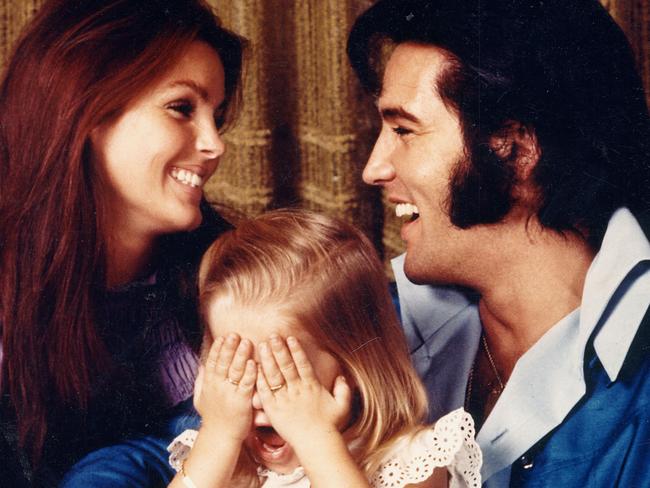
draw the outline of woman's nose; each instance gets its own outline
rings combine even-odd
[[[381,185],[386,183],[395,178],[395,169],[390,159],[391,153],[390,142],[383,135],[384,131],[382,130],[375,144],[363,171],[362,177],[364,182],[371,185]]]
[[[225,149],[225,145],[221,136],[213,119],[211,118],[208,120],[202,121],[197,128],[196,144],[197,150],[203,154],[209,159],[216,159],[224,153]]]

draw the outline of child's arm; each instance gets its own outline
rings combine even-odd
[[[198,435],[187,459],[183,464],[183,471],[177,474],[168,487],[173,488],[185,488],[194,486],[203,488],[227,486],[230,481],[239,456],[242,443],[249,431],[252,421],[252,398],[257,372],[255,364],[251,358],[253,345],[246,339],[241,341],[236,334],[230,334],[226,340],[220,337],[216,339],[212,346],[204,369],[200,371],[195,391],[195,405],[202,419]]]
[[[345,423],[350,411],[351,391],[343,376],[337,377],[331,393],[320,383],[306,355],[296,338],[289,337],[286,344],[277,336],[271,336],[270,345],[262,342],[258,349],[262,366],[257,377],[257,390],[264,409],[276,431],[291,445],[304,468],[313,488],[335,487],[340,488],[370,487],[367,479],[355,463],[339,430]],[[284,384],[285,386],[274,392],[270,390],[269,384]]]
[[[420,483],[406,485],[405,488],[447,488],[449,485],[449,475],[447,469],[444,467],[438,467],[440,468],[435,468],[430,478]]]

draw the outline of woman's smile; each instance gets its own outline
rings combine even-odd
[[[118,118],[101,125],[93,131],[92,138],[94,153],[106,180],[109,216],[119,217],[120,227],[132,236],[143,235],[152,238],[168,233],[191,230],[201,223],[200,202],[203,196],[203,186],[216,169],[218,161],[224,150],[217,123],[224,98],[224,73],[222,64],[217,53],[205,43],[196,41],[170,70],[128,106]]]

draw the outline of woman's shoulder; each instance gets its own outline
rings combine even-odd
[[[198,228],[188,232],[182,232],[168,235],[163,237],[160,242],[158,251],[159,259],[155,270],[156,280],[160,287],[165,289],[175,296],[179,296],[184,303],[193,303],[196,281],[196,276],[202,255],[213,242],[222,234],[234,227],[220,215],[205,199],[201,205],[202,221]]]
[[[432,476],[435,469],[445,467],[451,474],[449,487],[481,487],[480,469],[482,462],[482,455],[479,447],[475,440],[475,432],[473,418],[461,408],[442,417],[432,426],[424,426],[400,438],[387,453],[377,472],[372,476],[371,483],[374,488],[393,487],[402,487],[423,482]]]

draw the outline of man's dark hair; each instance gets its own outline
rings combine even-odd
[[[438,82],[440,96],[459,116],[469,156],[469,164],[459,164],[458,173],[452,177],[451,220],[460,227],[500,221],[513,204],[512,190],[516,177],[511,160],[500,161],[487,142],[508,123],[516,121],[535,133],[542,154],[533,173],[533,179],[540,193],[537,214],[542,225],[560,231],[577,231],[585,235],[595,250],[599,247],[609,218],[616,208],[627,205],[639,218],[650,211],[650,118],[631,49],[624,34],[597,0],[381,0],[356,20],[348,42],[348,54],[353,67],[365,88],[376,93],[380,90],[380,60],[382,44],[410,42],[436,46],[446,51],[448,63]]]

